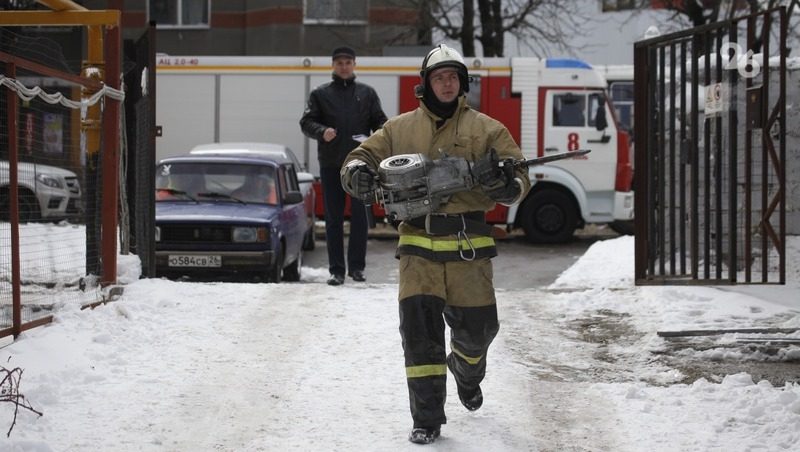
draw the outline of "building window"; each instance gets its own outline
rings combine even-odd
[[[354,25],[367,24],[368,19],[367,10],[367,6],[368,0],[304,0],[304,24],[335,24]]]
[[[210,4],[211,0],[149,0],[148,5],[148,9],[149,19],[155,21],[158,28],[170,28],[174,27],[189,28],[209,28]]]
[[[609,12],[627,10],[639,8],[645,6],[635,0],[601,0],[602,12]]]

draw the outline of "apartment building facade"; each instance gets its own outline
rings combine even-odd
[[[228,55],[257,56],[326,55],[337,45],[351,45],[362,56],[379,56],[384,54],[386,48],[416,45],[421,35],[425,46],[430,43],[430,30],[420,30],[419,2],[411,0],[330,0],[322,1],[300,0],[86,0],[75,2],[89,9],[116,9],[122,11],[123,38],[136,38],[151,20],[156,22],[157,52],[178,55]]]

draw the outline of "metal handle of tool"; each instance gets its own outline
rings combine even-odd
[[[514,160],[514,167],[528,167],[556,161],[586,155],[592,151],[589,149],[582,149],[578,150],[554,154],[530,159]],[[503,165],[503,160],[498,164]]]

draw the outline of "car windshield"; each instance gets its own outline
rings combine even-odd
[[[215,162],[176,162],[160,164],[156,170],[156,201],[221,202],[233,202],[277,204],[277,195],[274,170],[271,166]]]

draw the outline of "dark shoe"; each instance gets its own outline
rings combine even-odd
[[[471,391],[463,390],[459,385],[458,392],[459,398],[463,406],[464,406],[470,411],[474,411],[478,409],[482,406],[483,400],[482,392],[479,385],[475,390]]]
[[[349,275],[354,281],[358,282],[362,282],[366,281],[363,271],[357,270],[350,272]]]
[[[474,411],[478,409],[482,406],[483,400],[482,392],[479,385],[474,389],[467,389],[458,384],[458,378],[454,378],[456,379],[458,394],[460,401],[469,411]],[[446,359],[447,365],[454,377],[458,374],[455,372],[457,359],[454,353],[450,353]]]
[[[327,282],[328,285],[335,286],[342,285],[344,282],[344,276],[340,275],[331,275]]]
[[[434,442],[440,435],[440,426],[434,427],[414,427],[410,433],[408,438],[410,442],[418,444],[430,444]]]

